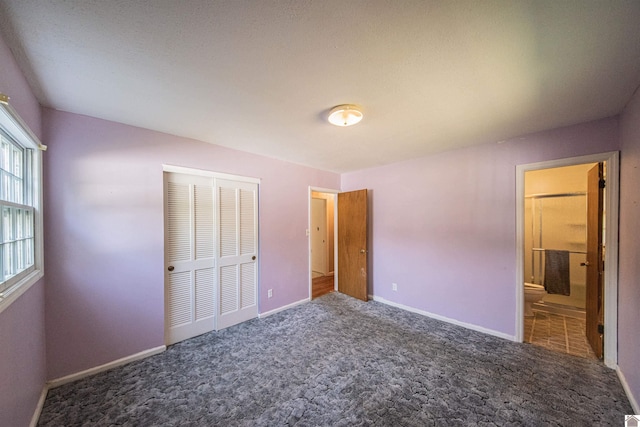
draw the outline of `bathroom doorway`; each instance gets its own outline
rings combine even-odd
[[[518,207],[518,277],[523,278],[518,287],[518,340],[546,347],[550,349],[584,357],[601,358],[611,367],[616,361],[617,272],[604,269],[604,264],[617,265],[617,159],[617,152],[600,155],[518,166],[517,177],[518,197],[521,202]]]
[[[558,351],[589,358],[601,357],[603,344],[590,345],[586,337],[587,319],[586,299],[587,291],[587,236],[598,234],[602,221],[589,224],[587,212],[588,188],[588,177],[591,170],[601,167],[601,162],[530,171],[525,173],[525,199],[524,252],[525,288],[524,341]],[[590,312],[590,321],[602,310],[596,310],[595,314]],[[602,209],[596,215],[602,217]]]

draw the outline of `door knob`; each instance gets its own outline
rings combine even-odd
[[[586,262],[580,263],[580,266],[589,266],[590,264],[588,261]]]
[[[168,269],[168,271],[173,271],[174,270],[174,266],[169,266]]]
[[[365,249],[361,249],[360,252],[360,253],[364,254],[366,252]]]
[[[253,257],[252,255],[252,260],[255,260],[256,258],[255,254]]]

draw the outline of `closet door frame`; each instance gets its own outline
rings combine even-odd
[[[219,180],[233,181],[243,183],[255,184],[257,188],[256,195],[255,217],[256,229],[256,254],[260,254],[259,221],[260,178],[242,176],[180,166],[164,164],[162,165],[163,177],[167,173],[171,173],[205,177],[213,179],[213,188],[216,193],[218,185],[215,183]],[[214,330],[218,330],[219,310],[220,299],[219,290],[219,278],[215,277],[215,293]],[[255,279],[256,281],[256,318],[259,314],[260,260],[258,256],[256,263]],[[217,235],[218,231],[217,229],[214,238],[214,242],[216,265],[216,270],[218,269],[219,251],[219,239]],[[214,200],[214,222],[217,226],[218,209],[217,200]],[[165,301],[165,311],[164,320],[166,329],[168,313],[166,311],[167,304]],[[166,263],[166,235],[165,237],[165,261],[162,268]],[[166,279],[163,285],[166,300]],[[165,342],[167,337],[167,332],[165,329]]]

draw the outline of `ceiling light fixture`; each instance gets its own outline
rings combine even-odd
[[[342,127],[349,126],[356,124],[361,121],[363,117],[363,113],[357,106],[349,104],[342,104],[344,105],[339,105],[331,109],[329,113],[328,120],[331,124]]]

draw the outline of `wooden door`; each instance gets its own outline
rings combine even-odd
[[[604,310],[603,277],[604,271],[602,231],[603,225],[603,190],[604,186],[603,171],[603,164],[601,162],[588,171],[587,210],[587,259],[586,266],[587,270],[586,279],[586,336],[596,356],[602,359],[603,355],[603,329]]]
[[[367,189],[338,194],[338,291],[347,295],[366,301],[368,300],[368,267],[367,260],[368,256],[367,235]]]
[[[165,325],[165,344],[172,344],[213,330],[215,326],[214,298],[215,282],[215,263],[213,227],[214,223],[214,191],[212,178],[170,173],[165,173]]]
[[[218,311],[217,330],[222,329],[253,318],[258,317],[257,288],[258,218],[258,195],[257,184],[251,183],[216,179],[218,214],[216,220],[216,228],[218,232],[218,259],[217,263],[219,283],[218,288]]]

